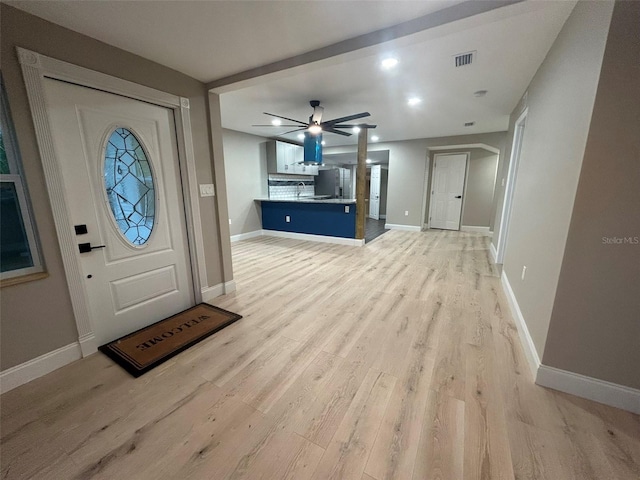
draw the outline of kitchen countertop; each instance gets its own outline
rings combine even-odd
[[[300,196],[302,197],[290,197],[273,199],[267,198],[256,198],[255,201],[268,202],[293,203],[308,203],[331,204],[355,204],[357,200],[353,199],[346,199],[332,198],[320,199],[309,197]]]

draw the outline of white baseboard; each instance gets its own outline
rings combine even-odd
[[[385,223],[385,229],[389,229],[406,231],[419,232],[421,231],[421,227],[412,225],[394,224]]]
[[[227,294],[232,293],[236,291],[236,282],[233,280],[229,281],[224,283],[224,293]]]
[[[552,367],[545,365],[540,365],[536,379],[536,384],[588,399],[635,413],[640,415],[640,390],[635,389]]]
[[[541,364],[539,357],[508,279],[504,270],[501,277],[503,289],[507,298],[513,316],[517,325],[520,340],[536,384],[574,395],[594,401],[640,414],[640,390],[639,390]],[[491,243],[492,256],[495,256],[495,247]]]
[[[79,337],[79,340],[78,340],[82,354],[82,358],[95,353],[98,351],[98,347],[96,339],[93,332]]]
[[[263,230],[264,236],[269,236],[302,240],[345,245],[356,246],[363,246],[366,241],[363,239],[358,239],[338,237],[309,234],[291,232],[268,230]]]
[[[475,226],[463,225],[460,227],[460,231],[468,232],[481,233],[486,236],[492,236],[493,234],[488,226]]]
[[[489,247],[490,252],[490,256],[493,264],[494,263],[495,265],[497,258],[497,252],[495,247],[493,243],[490,243],[490,249]]]
[[[0,373],[0,393],[5,393],[17,387],[47,374],[72,362],[82,358],[82,352],[79,343],[75,342],[66,346],[62,347],[21,364],[10,368]]]
[[[511,312],[516,324],[523,349],[531,370],[533,378],[535,379],[541,363],[533,341],[531,337],[524,318],[520,309],[516,298],[505,272],[503,270],[501,277],[502,286],[508,301]]]
[[[240,234],[230,236],[230,241],[233,243],[238,241],[245,240],[252,238],[258,237],[264,235],[263,230],[255,230],[257,231],[248,232]]]
[[[225,294],[225,288],[223,283],[221,283],[216,285],[207,287],[203,287],[201,290],[202,297],[202,301],[206,302]]]
[[[218,284],[213,286],[205,287],[201,288],[202,301],[206,302],[211,300],[222,295],[231,293],[236,291],[236,284],[234,280],[232,280],[227,282]]]

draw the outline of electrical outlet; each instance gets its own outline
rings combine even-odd
[[[523,266],[521,277],[522,280],[526,279],[525,278],[527,267],[525,266]]]
[[[406,216],[410,215],[409,214],[409,211],[405,211],[404,214]]]
[[[351,206],[347,205],[343,208],[345,208],[345,213],[349,213],[350,211],[350,207]]]
[[[286,223],[290,223],[291,220],[289,215],[286,215],[285,217],[285,221]]]

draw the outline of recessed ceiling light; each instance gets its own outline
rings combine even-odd
[[[418,97],[412,97],[408,99],[407,104],[410,106],[415,106],[421,103],[423,101]]]
[[[367,158],[366,161],[366,163],[372,163],[372,160]]]
[[[479,90],[475,92],[474,91],[474,96],[477,97],[483,97],[489,92],[486,90]]]
[[[398,59],[391,57],[384,59],[381,63],[381,67],[386,70],[394,68],[398,63]]]
[[[282,123],[283,122],[279,119],[272,119],[271,121],[272,125],[277,126],[281,125]]]
[[[323,146],[327,143],[324,141],[325,140],[321,141],[321,145]]]
[[[371,141],[376,142],[379,140],[379,137],[375,135],[374,134],[371,138]]]
[[[360,127],[356,127],[358,126],[354,127],[353,128],[352,130],[354,134],[355,132],[356,134],[360,132],[361,128],[360,130]]]
[[[300,133],[302,134],[298,134],[297,137],[298,139],[303,140],[304,140],[305,137],[304,134]]]

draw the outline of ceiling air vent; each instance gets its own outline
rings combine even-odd
[[[468,52],[460,54],[455,55],[454,57],[455,63],[455,67],[460,67],[464,66],[469,65],[472,63],[476,53],[476,51],[471,51],[473,52]]]

